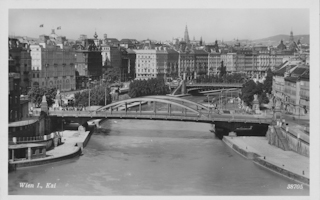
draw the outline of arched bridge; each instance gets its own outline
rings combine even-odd
[[[191,83],[186,83],[185,86],[184,92],[182,90],[183,85],[182,87],[181,81],[180,84],[176,85],[170,85],[171,88],[175,88],[172,93],[172,95],[175,95],[180,93],[186,93],[198,91],[202,92],[203,91],[211,91],[224,89],[228,90],[229,89],[238,89],[242,88],[243,83]]]
[[[172,109],[171,108],[172,105],[183,109],[183,113],[189,111],[192,113],[199,115],[201,114],[200,111],[202,109],[208,112],[210,112],[209,108],[204,106],[201,104],[188,100],[176,97],[170,96],[155,95],[153,96],[146,96],[138,98],[134,98],[120,101],[107,105],[96,110],[97,113],[108,110],[111,112],[114,110],[120,110],[117,108],[125,106],[124,107],[124,111],[128,111],[128,105],[131,103],[138,103],[139,107],[139,113],[141,113],[142,112],[141,107],[142,103],[147,102],[153,102],[153,110],[156,114],[157,110],[156,107],[156,103],[163,103],[168,105],[168,114],[171,114]]]
[[[238,129],[241,130],[244,124],[249,127],[259,127],[263,126],[263,129],[266,129],[267,125],[271,123],[271,119],[267,119],[263,117],[260,118],[255,116],[249,115],[223,114],[218,114],[213,112],[208,108],[200,104],[188,100],[170,96],[147,96],[145,97],[134,98],[116,102],[102,107],[93,111],[60,111],[50,110],[49,114],[56,122],[57,126],[61,126],[62,121],[71,121],[83,124],[92,119],[140,119],[163,120],[181,121],[200,122],[215,124],[217,129],[227,133]],[[149,110],[142,110],[142,104],[147,102],[153,102],[153,109]],[[163,109],[163,104],[161,110],[157,110],[156,103],[167,104],[167,109]],[[128,109],[132,106],[138,106],[140,109]],[[259,133],[259,130],[252,129],[252,133]]]
[[[140,119],[157,119],[168,120],[191,121],[213,122],[215,121],[238,122],[242,122],[265,123],[269,123],[272,121],[261,116],[261,118],[249,115],[248,116],[244,115],[228,114],[217,114],[207,107],[192,101],[176,97],[170,96],[147,96],[143,97],[135,98],[119,101],[99,108],[99,109],[91,111],[70,111],[50,110],[49,115],[51,116],[81,118],[117,118]],[[153,102],[153,110],[142,110],[142,104],[147,102]],[[157,110],[156,103],[167,104],[167,109]],[[129,108],[133,106],[136,106],[140,108],[133,109]]]

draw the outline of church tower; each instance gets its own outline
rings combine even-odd
[[[187,25],[186,26],[184,36],[184,41],[188,44],[190,42],[189,37]]]
[[[100,44],[97,33],[96,32],[95,30],[94,38],[94,42],[97,47],[100,45],[99,42]]]
[[[294,42],[293,31],[291,30],[290,34],[290,38],[289,39],[290,43]]]

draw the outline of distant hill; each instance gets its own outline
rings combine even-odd
[[[265,45],[275,45],[275,46],[279,44],[282,39],[285,44],[288,40],[289,42],[290,35],[286,35],[283,34],[279,35],[278,35],[266,38],[254,40],[252,42],[256,43],[257,44],[261,43]],[[309,44],[309,35],[297,35],[293,37],[296,42],[300,39],[300,42],[303,44]]]

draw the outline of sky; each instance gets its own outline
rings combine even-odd
[[[109,38],[116,38],[120,40],[126,38],[141,40],[144,39],[151,39],[163,41],[178,37],[183,37],[186,25],[187,25],[190,39],[199,40],[201,36],[205,42],[212,42],[216,40],[230,41],[236,39],[247,39],[251,40],[264,38],[280,34],[285,34],[289,35],[292,29],[294,35],[309,34],[309,9],[9,9],[9,18],[8,27],[9,35],[36,37],[37,38],[42,34],[50,34],[52,29],[56,29],[60,25],[62,30],[55,30],[57,35],[62,35],[70,39],[78,39],[81,33],[92,39],[96,29],[99,38],[103,38],[103,34],[107,34]],[[39,28],[40,24],[44,24],[44,28]]]

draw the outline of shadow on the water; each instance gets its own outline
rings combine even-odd
[[[101,128],[97,128],[96,130],[95,128],[94,134],[97,135],[110,135],[111,131],[110,129]]]

